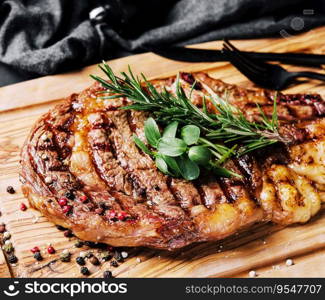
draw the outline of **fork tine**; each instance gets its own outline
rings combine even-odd
[[[247,64],[246,60],[241,59],[241,57],[234,51],[225,44],[223,46],[223,51],[227,50],[228,51],[228,55],[230,55],[235,59],[244,67],[252,72],[259,74],[260,77],[261,75],[261,71],[255,68],[254,65],[252,68],[251,64]]]
[[[265,72],[266,70],[266,69],[263,65],[263,63],[258,63],[260,62],[253,61],[246,56],[248,55],[246,55],[232,44],[228,39],[225,39],[224,41],[224,45],[226,45],[239,56],[249,65],[253,68],[260,71],[261,72]]]
[[[224,49],[224,52],[228,57],[233,65],[242,73],[247,77],[253,81],[256,81],[258,78],[261,79],[261,76],[253,70],[252,70],[245,65],[238,57],[237,55],[230,50],[226,49]]]
[[[239,60],[237,55],[231,51],[224,49],[224,52],[228,57],[231,63],[244,75],[253,82],[263,87],[267,87],[267,82],[266,82],[264,77],[248,68],[243,64],[242,60]]]

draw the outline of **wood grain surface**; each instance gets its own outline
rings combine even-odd
[[[20,149],[32,125],[42,113],[46,112],[64,97],[81,90],[93,83],[88,74],[100,74],[96,66],[90,66],[81,70],[61,75],[49,76],[1,88],[0,95],[0,221],[5,223],[12,236],[11,240],[15,248],[15,254],[19,260],[16,265],[8,265],[2,252],[0,255],[0,277],[80,277],[80,267],[74,262],[80,251],[85,251],[87,247],[80,249],[74,247],[75,238],[66,238],[53,224],[49,222],[36,211],[29,209],[25,212],[19,211],[19,204],[27,202],[21,193],[19,179],[19,157]],[[255,270],[260,277],[325,277],[325,269],[322,264],[325,257],[325,211],[306,224],[283,228],[269,224],[262,224],[219,242],[196,244],[172,253],[138,248],[128,249],[129,257],[115,269],[108,261],[98,266],[88,264],[92,277],[101,277],[104,270],[112,270],[114,275],[120,277],[247,277],[250,270]],[[173,75],[179,71],[191,71],[206,70],[211,76],[246,87],[253,87],[250,82],[228,63],[200,63],[192,64],[165,59],[151,53],[146,53],[115,60],[108,63],[117,72],[126,70],[129,64],[136,74],[142,72],[150,79]],[[325,54],[325,28],[319,28],[297,36],[289,38],[235,41],[234,44],[245,50],[282,52],[287,51],[296,51]],[[325,94],[325,84],[312,80],[288,89],[289,92],[314,92]],[[45,260],[37,263],[29,250],[35,246],[40,247]],[[59,254],[66,248],[73,254],[70,264],[59,261]],[[195,46],[210,49],[220,49],[221,42],[211,42]],[[46,247],[50,242],[57,251],[52,255],[46,254]],[[9,184],[16,189],[16,194],[8,194],[5,189]],[[286,266],[285,261],[290,257],[295,265]],[[285,66],[291,70],[306,69],[299,67]],[[96,254],[102,250],[92,250]]]

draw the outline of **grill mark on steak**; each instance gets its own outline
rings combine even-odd
[[[189,213],[189,209],[195,205],[197,205],[201,203],[201,197],[198,190],[197,189],[193,183],[185,181],[186,180],[181,179],[168,177],[167,182],[169,189],[182,208],[187,210]]]
[[[247,194],[247,189],[245,186],[245,182],[242,180],[236,177],[227,178],[225,177],[221,177],[217,180],[221,188],[226,196],[228,204],[229,203],[236,203],[238,199],[246,194]],[[236,165],[234,161],[234,159],[229,159],[225,164],[225,168],[226,168],[242,176],[244,176]]]
[[[262,185],[262,174],[259,167],[257,162],[251,154],[245,154],[236,159],[234,159],[234,161],[236,165],[244,176],[244,182],[247,190],[251,198],[257,203],[258,203],[258,194],[260,193]]]
[[[127,115],[125,111],[117,111],[109,114],[109,117],[115,125],[117,127],[111,130],[110,137],[114,144],[117,152],[117,157],[121,165],[128,173],[132,172],[138,179],[141,185],[145,188],[148,199],[156,205],[149,206],[149,208],[166,216],[172,218],[184,218],[186,213],[179,207],[177,202],[173,195],[169,191],[166,180],[167,177],[158,171],[150,157],[140,152],[132,140],[132,135],[129,125],[128,127]],[[158,185],[159,191],[155,190]]]
[[[224,203],[228,202],[227,198],[224,193],[220,185],[215,179],[213,175],[214,174],[204,174],[204,179],[200,179],[195,183],[196,187],[201,195],[202,203],[205,207],[209,209],[216,206],[216,205],[220,203]]]

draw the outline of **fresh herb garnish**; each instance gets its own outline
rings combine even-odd
[[[200,170],[199,166],[207,168],[220,176],[239,176],[221,166],[231,155],[240,155],[279,142],[289,142],[278,133],[278,123],[276,105],[276,99],[274,99],[273,115],[270,121],[259,106],[261,118],[261,123],[248,121],[242,112],[227,101],[222,99],[218,95],[212,94],[210,100],[218,113],[208,113],[205,97],[203,101],[203,110],[191,103],[190,98],[185,94],[177,76],[174,94],[165,89],[160,93],[142,74],[142,78],[135,77],[129,67],[129,74],[122,72],[122,77],[117,77],[107,63],[98,66],[106,75],[108,80],[92,75],[91,77],[102,84],[105,89],[102,99],[110,99],[125,97],[132,101],[131,105],[124,106],[120,109],[130,109],[150,112],[154,118],[149,118],[145,123],[145,134],[148,144],[157,151],[152,151],[136,135],[133,140],[141,150],[155,158],[156,166],[165,174],[192,180],[198,177]],[[165,128],[161,135],[156,121]],[[179,131],[179,137],[177,133],[179,124],[185,125]],[[196,82],[193,83],[191,93],[195,86]]]
[[[165,174],[177,177],[182,177],[188,180],[192,180],[197,179],[200,173],[200,169],[199,165],[208,169],[218,169],[229,176],[233,174],[217,164],[221,154],[218,153],[217,158],[213,157],[213,144],[209,145],[206,143],[204,139],[200,139],[200,128],[194,125],[187,125],[178,130],[178,122],[176,121],[169,124],[164,130],[162,136],[159,130],[158,126],[154,119],[150,117],[145,121],[144,128],[145,136],[148,143],[154,151],[150,150],[146,144],[136,135],[133,136],[134,141],[139,148],[145,153],[153,157],[158,169]],[[178,132],[180,132],[180,137],[176,137]]]

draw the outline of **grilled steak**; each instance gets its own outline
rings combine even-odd
[[[280,130],[283,135],[289,137],[293,142],[289,147],[280,144],[228,161],[226,167],[242,175],[244,179],[232,178],[218,178],[206,172],[194,182],[169,177],[159,172],[151,158],[137,148],[132,139],[134,132],[145,142],[143,125],[148,115],[142,112],[119,110],[118,108],[128,103],[128,99],[106,100],[96,98],[96,92],[104,90],[98,83],[79,94],[74,94],[39,119],[32,130],[22,150],[22,166],[23,190],[31,205],[54,223],[71,229],[78,238],[95,242],[103,242],[115,246],[144,246],[169,250],[182,247],[194,242],[222,239],[256,222],[272,222],[286,225],[306,222],[319,211],[325,199],[325,103],[319,95],[277,95],[277,109],[281,125]],[[224,83],[203,73],[190,74],[181,73],[181,84],[188,94],[193,82],[197,81],[192,96],[193,102],[200,107],[204,95],[215,94],[222,95],[227,91],[231,103],[241,109],[250,120],[259,120],[258,103],[266,114],[271,116],[274,92],[263,90],[249,90]],[[163,87],[173,92],[175,77],[152,82],[158,90]],[[213,110],[213,106],[208,104],[208,109]]]

